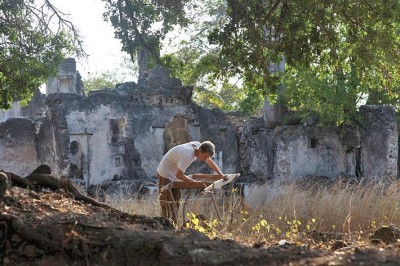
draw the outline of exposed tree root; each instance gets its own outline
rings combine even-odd
[[[51,169],[47,166],[44,165],[40,166],[28,176],[25,178],[22,177],[10,172],[0,171],[0,199],[3,195],[10,186],[15,186],[20,187],[34,191],[38,191],[44,187],[48,188],[52,190],[56,190],[63,189],[72,194],[76,200],[80,200],[93,205],[102,207],[111,208],[109,205],[99,202],[92,198],[81,193],[72,182],[70,179],[64,176],[58,177],[51,174]]]
[[[106,207],[111,208],[109,205],[99,202],[92,198],[82,194],[76,187],[68,177],[63,176],[59,178],[55,176],[47,174],[31,174],[26,178],[29,182],[35,186],[38,186],[50,188],[52,190],[64,189],[72,194],[76,200],[80,200],[93,205],[102,207]]]
[[[0,221],[4,221],[10,226],[11,224],[12,229],[27,240],[35,244],[44,248],[49,249],[54,251],[58,251],[62,248],[59,243],[50,239],[34,230],[32,230],[32,224],[27,224],[20,219],[19,217],[8,214],[0,214]]]

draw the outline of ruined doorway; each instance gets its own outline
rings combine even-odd
[[[187,121],[182,115],[179,115],[175,116],[172,122],[168,122],[165,127],[164,134],[164,152],[165,154],[168,150],[177,145],[185,143],[190,141],[190,137],[187,126]]]
[[[70,144],[69,155],[69,159],[70,163],[69,166],[69,177],[72,178],[82,179],[83,181],[84,158],[84,154],[82,146],[78,141],[73,141]]]

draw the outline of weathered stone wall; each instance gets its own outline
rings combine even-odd
[[[362,123],[366,126],[361,131],[361,151],[362,171],[364,176],[375,178],[384,176],[394,179],[398,177],[398,140],[399,136],[396,117],[394,109],[388,106],[360,106],[360,112],[365,119]]]
[[[334,177],[338,175],[342,172],[349,174],[354,174],[355,162],[353,153],[347,151],[347,147],[343,145],[340,140],[339,135],[335,129],[329,129],[314,127],[309,127],[300,126],[286,126],[275,128],[274,137],[275,151],[273,176],[281,180],[286,180],[297,179],[306,176],[323,176]]]
[[[27,118],[33,121],[36,121],[36,125],[40,126],[40,120],[45,118],[47,109],[46,100],[46,96],[37,90],[34,94],[29,104],[24,106],[21,105],[20,102],[14,102],[11,109],[4,111],[0,111],[0,122],[4,122],[10,118]]]
[[[49,116],[60,118],[53,123],[59,123],[53,131],[59,134],[55,147],[58,160],[58,169],[68,169],[72,177],[80,176],[89,184],[97,184],[115,178],[140,179],[155,176],[157,167],[163,155],[173,146],[186,141],[212,139],[219,148],[221,162],[225,157],[221,154],[233,154],[226,157],[226,171],[237,171],[236,130],[228,130],[229,122],[226,118],[221,120],[221,112],[212,112],[199,115],[202,110],[191,102],[192,89],[188,87],[176,86],[152,88],[131,83],[119,84],[115,90],[104,90],[91,93],[86,97],[75,94],[69,94],[53,93],[46,98],[49,106]],[[226,136],[232,136],[234,144],[226,150]],[[202,125],[198,120],[199,116],[204,116]],[[196,167],[203,167],[204,165],[195,165],[193,171],[198,171]],[[65,165],[65,160],[69,160],[69,165]],[[75,150],[79,147],[79,153]]]
[[[71,58],[67,58],[64,63],[59,66],[57,76],[53,76],[48,78],[46,85],[46,94],[49,95],[53,93],[75,93],[79,95],[84,95],[83,85],[80,74],[76,69],[76,63],[75,59]]]
[[[216,148],[216,154],[214,158],[217,164],[219,163],[222,170],[227,173],[234,173],[239,171],[239,149],[238,145],[239,137],[239,130],[221,110],[216,109],[210,110],[202,108],[196,106],[196,119],[198,124],[199,124],[201,136],[201,140],[209,140],[215,144]],[[196,171],[204,172],[208,169],[199,169]]]
[[[39,129],[36,134],[36,146],[39,164],[45,164],[51,167],[52,171],[60,175],[68,175],[68,169],[69,162],[67,158],[68,154],[69,134],[66,122],[64,110],[58,110],[51,107],[51,96],[47,100],[47,105],[50,106],[47,111],[45,118],[40,121]],[[33,171],[37,166],[30,170]]]
[[[250,181],[271,179],[288,180],[297,179],[308,176],[324,176],[333,178],[341,174],[362,177],[377,178],[385,176],[392,178],[397,178],[398,172],[398,131],[396,117],[393,108],[386,106],[362,106],[359,111],[364,118],[363,124],[356,128],[343,130],[344,129],[302,125],[278,126],[272,129],[263,128],[263,119],[257,119],[250,121],[242,130],[240,163],[242,170]]]
[[[30,120],[21,118],[12,118],[0,124],[0,169],[22,176],[26,176],[34,170],[39,164],[36,149],[36,141],[35,126]]]
[[[192,103],[192,88],[183,86],[177,80],[169,78],[168,72],[159,67],[138,85],[132,82],[117,85],[115,89],[91,92],[87,97],[79,93],[79,88],[69,88],[67,93],[36,94],[32,103],[23,109],[18,106],[11,111],[0,113],[0,118],[10,118],[0,125],[0,168],[25,176],[41,164],[48,164],[56,175],[66,175],[84,181],[87,186],[113,180],[141,180],[155,176],[157,167],[163,155],[173,146],[192,140],[210,140],[217,146],[214,160],[225,173],[242,172],[241,181],[264,181],[270,179],[291,180],[309,176],[323,176],[334,177],[342,173],[350,175],[376,177],[387,176],[396,179],[398,170],[398,129],[394,110],[388,107],[376,106],[362,106],[359,112],[365,117],[364,126],[344,131],[337,128],[320,128],[311,123],[288,125],[266,123],[265,116],[251,120],[245,124],[237,122],[241,116],[202,108]],[[202,172],[206,173],[211,170],[202,162],[197,162],[188,169],[188,173]],[[72,75],[75,67],[67,64],[62,73]],[[30,119],[9,119],[14,116],[22,116]]]

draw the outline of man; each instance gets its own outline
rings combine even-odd
[[[197,141],[193,141],[187,143],[178,145],[169,150],[162,159],[157,169],[158,184],[160,205],[161,205],[161,215],[164,217],[170,218],[177,224],[177,215],[174,210],[179,208],[179,202],[181,197],[181,193],[180,189],[172,189],[173,199],[171,197],[168,191],[161,191],[161,187],[162,187],[174,181],[183,181],[198,182],[184,174],[186,170],[196,159],[203,161],[223,179],[224,175],[216,164],[211,158],[215,152],[215,145],[209,141],[201,143]]]

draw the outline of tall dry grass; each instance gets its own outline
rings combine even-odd
[[[145,215],[151,217],[160,216],[159,208],[156,194],[144,197],[137,194],[129,195],[120,193],[122,194],[115,194],[106,196],[106,203],[111,206],[122,211],[127,213],[134,214]]]
[[[206,227],[213,226],[212,230],[218,235],[233,238],[244,242],[257,240],[272,241],[288,238],[295,240],[312,231],[339,233],[345,236],[349,240],[365,238],[380,226],[389,225],[400,226],[400,182],[396,181],[390,183],[377,181],[364,181],[351,184],[341,181],[331,184],[312,184],[293,182],[283,184],[271,183],[266,183],[262,185],[252,185],[246,198],[239,197],[236,193],[223,193],[219,191],[215,196],[215,201],[222,218],[217,225],[209,223]],[[193,214],[203,214],[210,222],[218,218],[210,196],[202,193],[184,192],[182,199],[183,203],[189,197],[185,205],[181,204],[178,225],[185,225],[188,220],[193,219]],[[159,206],[156,192],[150,197],[143,198],[138,196],[127,198],[122,192],[120,196],[109,198],[108,203],[116,208],[129,213],[141,214],[149,216],[159,216]],[[196,226],[201,228],[201,224]]]
[[[298,226],[300,230],[316,230],[322,232],[339,232],[345,234],[351,239],[354,233],[371,233],[378,227],[386,225],[400,225],[400,195],[399,182],[397,181],[387,184],[387,182],[365,181],[353,184],[344,183],[340,181],[329,186],[321,185],[311,185],[307,187],[295,183],[291,183],[282,185],[266,184],[259,186],[253,186],[249,195],[247,202],[251,210],[251,217],[253,220],[257,216],[261,217],[270,223],[275,225],[280,228],[288,230],[291,225],[287,223],[296,220],[300,221],[301,225]]]

